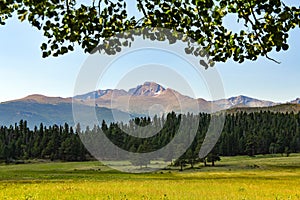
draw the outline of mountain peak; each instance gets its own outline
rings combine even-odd
[[[135,88],[131,88],[128,92],[130,95],[135,96],[154,96],[158,95],[162,92],[166,90],[165,88],[158,84],[154,82],[146,82],[142,85],[139,85]]]
[[[245,96],[246,95],[239,95],[237,96],[232,97],[228,98],[231,100],[236,99],[253,99],[253,98]]]
[[[296,104],[300,104],[300,98],[296,98],[296,99],[291,101],[290,103]]]
[[[276,105],[274,102],[269,101],[261,100],[246,96],[242,95],[240,95],[238,96],[229,98],[229,99],[222,102],[223,101],[215,101],[217,102],[221,102],[224,104],[228,104],[224,107],[226,108],[233,107],[264,107]]]

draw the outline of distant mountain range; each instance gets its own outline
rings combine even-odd
[[[38,126],[42,123],[47,126],[55,124],[62,125],[67,122],[70,125],[74,125],[73,115],[72,110],[72,103],[58,103],[54,104],[48,103],[43,103],[28,101],[16,101],[12,102],[6,102],[0,104],[0,126],[4,125],[8,126],[17,123],[22,119],[27,121],[29,127],[33,128],[34,126]],[[95,109],[97,117],[100,123],[104,120],[108,123],[115,121],[113,114],[118,116],[118,119],[122,119],[119,121],[128,121],[128,117],[132,118],[141,115],[134,115],[118,110],[101,107],[96,107]],[[84,121],[80,122],[83,126],[88,125],[91,118],[87,115]],[[83,113],[88,110],[88,106],[83,105],[79,105],[82,112]]]
[[[195,99],[181,94],[175,90],[170,88],[166,88],[154,82],[147,82],[134,88],[129,89],[128,91],[124,90],[116,89],[99,90],[76,96],[67,98],[55,97],[49,97],[41,95],[31,95],[24,98],[6,102],[0,103],[0,125],[9,125],[18,122],[22,119],[27,120],[30,126],[38,125],[42,122],[46,125],[69,123],[73,125],[72,102],[82,107],[82,111],[90,106],[95,106],[99,121],[106,120],[108,123],[114,121],[112,111],[119,114],[119,119],[128,120],[128,116],[135,117],[148,115],[152,116],[156,114],[160,115],[171,111],[180,112],[193,112],[197,111],[210,113],[222,110],[229,110],[228,112],[259,110],[271,110],[278,105],[281,109],[274,109],[279,112],[292,111],[298,110],[298,106],[294,104],[300,104],[300,97],[292,101],[284,106],[280,104],[269,101],[256,99],[245,96],[239,96],[213,101],[208,101],[201,98]]]

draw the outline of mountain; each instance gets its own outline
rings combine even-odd
[[[201,98],[195,99],[188,96],[184,95],[173,89],[164,87],[154,82],[146,82],[126,91],[122,89],[111,89],[94,91],[84,94],[78,95],[72,98],[53,97],[49,97],[37,94],[28,96],[24,98],[6,102],[0,104],[0,124],[7,125],[13,124],[23,119],[28,120],[28,125],[37,125],[42,122],[46,125],[69,123],[73,124],[72,102],[80,108],[83,114],[87,112],[87,110],[91,108],[95,109],[99,122],[103,119],[108,122],[114,122],[114,114],[118,114],[118,121],[127,121],[131,118],[141,116],[148,116],[161,115],[168,112],[174,111],[180,113],[188,113],[203,112],[210,113],[222,110],[228,110],[228,112],[234,112],[243,111],[250,112],[264,110],[283,112],[298,111],[299,98],[290,102],[290,104],[278,105],[278,103],[271,102],[240,95],[240,96],[213,101],[208,101]],[[91,120],[88,115],[84,119],[83,124],[88,124]]]
[[[137,87],[129,89],[128,91],[117,89],[112,90],[112,89],[103,90],[99,90],[87,93],[82,95],[78,95],[74,97],[75,99],[84,100],[93,100],[101,98],[103,99],[107,99],[112,97],[117,98],[115,97],[126,96],[152,96],[150,97],[156,96],[160,94],[167,89],[158,84],[154,82],[146,82],[142,85],[138,85]]]
[[[47,101],[46,102],[47,98],[43,98],[42,103],[34,99],[28,98],[24,98],[24,102],[20,100],[2,103],[0,105],[0,125],[13,125],[18,122],[22,119],[28,121],[28,126],[32,128],[42,123],[47,126],[55,124],[61,125],[65,123],[72,125],[74,125],[73,115],[72,108],[72,103],[65,103],[66,99],[63,99],[62,102],[52,101]],[[115,121],[113,116],[117,116],[120,121],[127,121],[131,118],[137,117],[131,114],[118,110],[114,109],[110,109],[102,107],[96,107],[95,111],[97,118],[100,123],[104,120],[108,123]],[[89,112],[89,106],[78,104],[78,108],[83,116],[85,120],[81,122],[81,126],[92,125],[88,123],[93,120],[91,118],[87,113]],[[55,99],[49,98],[53,101]],[[42,100],[39,97],[38,100]]]
[[[47,104],[52,104],[54,105],[64,103],[72,103],[72,98],[53,97],[49,97],[42,95],[36,94],[33,94],[21,99],[13,100],[5,103],[20,102],[34,103]]]
[[[92,106],[96,104],[96,105],[104,107],[117,109],[128,112],[150,115],[152,111],[156,114],[155,109],[162,111],[158,113],[163,113],[172,111],[179,112],[194,112],[198,110],[200,112],[213,112],[227,109],[235,107],[265,107],[277,105],[277,104],[273,102],[256,99],[242,95],[235,97],[213,101],[208,101],[202,98],[196,99],[183,95],[173,89],[164,87],[154,82],[145,82],[145,83],[134,88],[129,89],[128,91],[115,89],[101,90],[96,91],[73,97],[78,100],[83,104]]]
[[[300,104],[300,98],[296,98],[296,99],[291,101],[290,103],[295,104]]]
[[[297,104],[287,103],[285,104],[280,104],[272,106],[266,107],[239,107],[231,108],[226,110],[227,113],[246,112],[247,113],[258,112],[263,111],[261,112],[268,111],[278,113],[289,113],[293,112],[296,113],[300,112],[300,104]]]
[[[93,106],[95,105],[112,109],[117,109],[125,112],[129,112],[133,114],[139,114],[148,115],[152,116],[156,114],[161,114],[173,111],[178,112],[191,112],[196,111],[198,106],[201,112],[210,112],[210,102],[203,100],[204,101],[199,101],[190,97],[181,94],[175,90],[168,88],[167,89],[160,85],[154,82],[146,82],[143,84],[135,87],[128,90],[129,91],[115,89],[115,90],[107,89],[109,90],[100,90],[88,93],[82,95],[78,95],[74,97],[79,103],[86,105]]]
[[[267,107],[277,105],[276,103],[269,101],[260,100],[245,96],[241,95],[240,96],[228,98],[229,99],[223,99],[215,101],[213,103],[224,109],[226,109],[234,107]]]
[[[140,85],[135,88],[129,89],[128,93],[133,96],[155,96],[159,95],[166,90],[165,88],[158,84],[154,82],[146,82],[142,85]]]
[[[125,96],[130,94],[124,90],[120,90],[116,89],[112,90],[113,89],[108,89],[106,90],[99,90],[92,92],[87,93],[82,95],[78,95],[74,97],[74,99],[83,100],[92,100],[102,98],[109,98],[113,95],[114,96]]]

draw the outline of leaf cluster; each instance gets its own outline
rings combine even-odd
[[[147,39],[162,41],[168,40],[170,44],[183,39],[175,34],[171,37],[162,37],[158,34],[142,31],[154,27],[168,29],[175,33],[180,33],[190,38],[203,48],[195,48],[195,44],[187,42],[186,53],[201,57],[210,56],[209,63],[204,63],[204,59],[200,59],[200,64],[206,67],[213,66],[215,62],[225,62],[231,58],[235,61],[241,63],[247,60],[256,60],[259,56],[263,56],[278,63],[267,54],[273,50],[280,51],[289,49],[288,43],[289,31],[300,26],[300,8],[285,5],[282,0],[252,0],[248,1],[238,0],[136,0],[136,7],[139,13],[133,16],[128,16],[128,9],[125,0],[93,0],[89,3],[81,4],[74,0],[5,0],[0,2],[0,25],[4,25],[6,20],[16,13],[21,21],[27,20],[32,26],[42,31],[47,41],[41,45],[43,57],[62,55],[74,50],[74,47],[79,45],[85,52],[92,53],[99,51],[103,51],[108,54],[115,54],[121,51],[123,47],[128,47],[134,40],[134,34],[126,37],[126,31],[141,29],[138,34],[145,34]],[[227,27],[224,21],[229,16],[234,16],[243,28],[238,33]],[[125,35],[120,42],[118,34]]]

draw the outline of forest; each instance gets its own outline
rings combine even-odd
[[[188,126],[191,121],[198,120],[199,124],[196,134],[190,146],[180,158],[174,159],[172,151],[167,155],[162,156],[165,161],[173,161],[172,165],[183,166],[188,164],[192,167],[196,162],[212,163],[213,166],[220,158],[220,156],[230,156],[243,155],[254,156],[260,154],[281,154],[284,156],[288,156],[292,153],[300,152],[300,132],[299,128],[300,118],[300,113],[275,113],[267,111],[251,113],[240,112],[232,114],[226,114],[225,124],[220,137],[216,145],[210,153],[203,159],[199,159],[198,154],[206,133],[211,118],[211,114],[201,113],[197,115],[189,114],[177,114],[173,112],[161,117],[144,117],[132,119],[129,123],[113,123],[107,124],[103,120],[101,125],[96,125],[93,127],[85,127],[83,131],[78,123],[74,128],[65,123],[63,126],[55,125],[46,127],[41,124],[29,130],[26,120],[21,120],[18,124],[0,127],[0,160],[7,163],[32,159],[40,159],[70,161],[80,161],[95,160],[95,158],[91,155],[82,142],[82,138],[91,138],[95,135],[104,133],[115,145],[127,151],[141,153],[154,151],[161,148],[170,142],[178,132],[180,126]],[[136,165],[145,166],[150,162],[151,158],[131,159],[132,164]],[[145,135],[148,128],[155,128],[160,131],[155,135],[150,137],[139,137]],[[138,127],[146,127],[146,129],[141,129],[137,137],[126,134]],[[191,130],[185,128],[182,130],[190,130],[183,133],[184,137],[188,138]],[[100,149],[106,149],[103,145]]]

